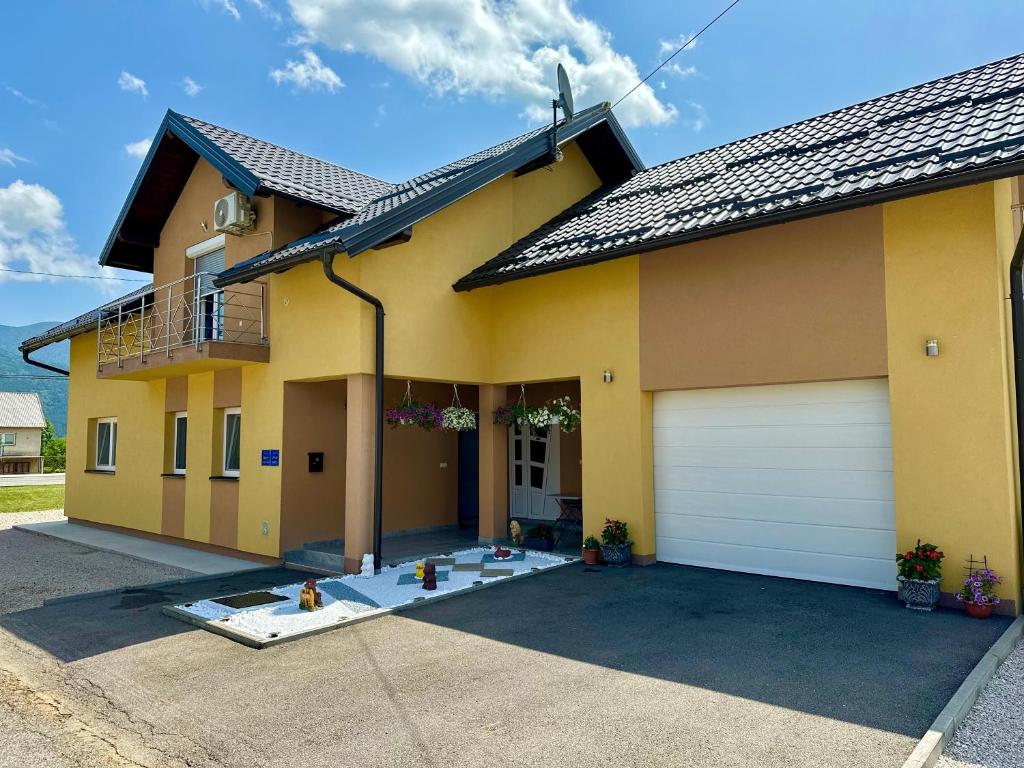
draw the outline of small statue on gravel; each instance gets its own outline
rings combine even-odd
[[[510,549],[503,547],[499,544],[495,544],[495,550],[493,556],[495,560],[505,560],[509,559],[512,555],[512,551]]]
[[[322,596],[321,592],[316,589],[316,580],[312,578],[306,581],[299,594],[299,605],[300,609],[308,611],[314,611],[323,607]]]
[[[437,589],[437,584],[436,565],[431,562],[427,562],[424,567],[423,578],[423,589],[431,591]]]

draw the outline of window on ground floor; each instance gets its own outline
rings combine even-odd
[[[173,462],[173,472],[176,474],[185,474],[186,470],[187,438],[187,427],[188,421],[186,412],[180,412],[175,414],[174,419],[174,439]]]
[[[228,476],[238,476],[240,467],[240,439],[241,417],[240,408],[229,408],[224,410],[223,467],[223,475]]]
[[[102,418],[96,420],[96,454],[95,468],[101,470],[114,471],[116,464],[117,418]]]

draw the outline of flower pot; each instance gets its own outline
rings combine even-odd
[[[553,551],[554,543],[553,539],[526,537],[523,541],[523,547],[529,549],[540,551]]]
[[[992,615],[994,606],[991,604],[979,604],[968,602],[964,604],[966,613],[973,618],[980,619],[984,619],[988,618]]]
[[[624,544],[601,544],[601,555],[606,565],[616,567],[625,567],[631,563],[631,554],[632,542],[628,542]]]
[[[600,549],[591,549],[583,548],[582,553],[584,563],[588,565],[595,565],[599,563]]]
[[[907,579],[902,576],[898,576],[898,596],[905,604],[907,608],[915,610],[932,611],[938,602],[940,594],[940,579],[924,580]]]

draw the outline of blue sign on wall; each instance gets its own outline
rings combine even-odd
[[[271,466],[275,467],[280,465],[280,453],[279,449],[263,449],[261,452],[261,466]]]

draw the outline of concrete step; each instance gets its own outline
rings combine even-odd
[[[344,558],[342,554],[334,552],[328,552],[305,548],[298,550],[292,550],[284,553],[284,559],[286,564],[311,567],[319,570],[343,573],[344,569]]]

